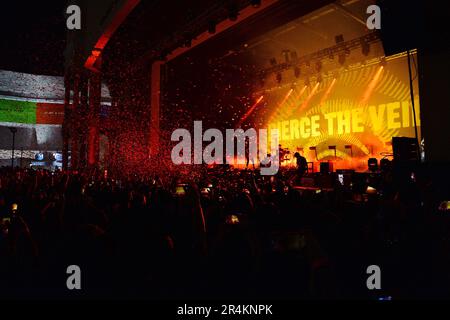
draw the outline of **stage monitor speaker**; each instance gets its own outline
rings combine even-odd
[[[392,143],[394,159],[395,163],[403,163],[418,162],[419,160],[417,150],[417,142],[415,138],[401,137],[392,137]]]
[[[380,35],[386,56],[388,56],[408,50],[418,48],[423,38],[422,36],[424,28],[422,4],[418,1],[404,0],[379,0],[375,3],[380,7],[381,13],[381,24]]]

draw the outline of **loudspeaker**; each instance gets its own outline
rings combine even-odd
[[[327,174],[333,172],[333,163],[331,162],[321,162],[320,165],[320,173],[323,174]]]
[[[388,56],[408,50],[417,48],[420,46],[423,39],[424,31],[423,5],[420,1],[402,0],[378,0],[376,4],[380,7],[381,13],[381,24],[380,35],[386,56]]]
[[[391,161],[389,159],[385,158],[384,158],[380,160],[380,167],[381,171],[388,171],[392,168]]]
[[[368,169],[373,172],[378,170],[378,160],[375,158],[369,158],[368,161]]]
[[[417,142],[415,138],[401,137],[392,137],[392,143],[394,159],[395,163],[400,163],[419,162],[419,156],[417,150]]]

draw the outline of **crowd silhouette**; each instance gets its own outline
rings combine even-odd
[[[449,297],[450,263],[448,216],[437,209],[435,185],[424,175],[397,184],[394,173],[365,174],[352,179],[351,187],[344,186],[331,176],[332,189],[297,188],[296,172],[283,169],[274,177],[259,176],[258,170],[237,170],[225,167],[203,168],[195,174],[187,175],[172,172],[158,175],[120,177],[101,172],[87,174],[70,172],[0,168],[0,210],[1,222],[0,245],[0,297],[11,299],[76,299],[80,298],[145,299],[223,299],[227,298],[278,299],[379,299],[385,296],[400,298]],[[366,285],[368,265],[379,265],[382,271],[382,290],[369,291]],[[82,278],[82,290],[68,290],[66,286],[67,268],[70,264],[80,266]],[[366,192],[368,185],[377,192]]]

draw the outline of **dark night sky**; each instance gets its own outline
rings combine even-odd
[[[66,32],[65,27],[65,1],[53,1],[45,0],[43,1],[6,1],[2,2],[0,12],[0,69],[37,74],[54,75],[63,75],[64,68],[63,51],[64,53]]]

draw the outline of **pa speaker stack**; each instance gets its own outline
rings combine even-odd
[[[401,164],[412,163],[412,162],[417,163],[419,160],[417,141],[415,138],[401,137],[392,137],[392,144],[394,157],[394,161]]]
[[[394,158],[393,160],[394,178],[396,184],[402,185],[410,181],[411,174],[415,172],[417,169],[419,162],[418,152],[416,139],[412,138],[402,137],[392,137],[392,143]]]

